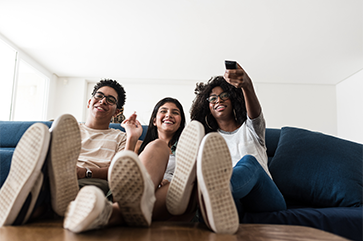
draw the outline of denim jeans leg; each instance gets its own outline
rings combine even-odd
[[[262,212],[284,210],[286,209],[286,203],[281,193],[273,181],[254,157],[250,155],[246,155],[239,161],[233,169],[231,180],[231,189],[240,217],[245,212]]]

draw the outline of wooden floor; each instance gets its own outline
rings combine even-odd
[[[205,225],[198,223],[179,223],[175,222],[171,223],[155,222],[148,228],[114,227],[91,231],[80,234],[75,234],[62,228],[62,220],[53,220],[48,222],[40,222],[19,226],[8,226],[0,228],[0,241],[7,241],[61,241],[65,240],[70,241],[83,241],[103,240],[112,241],[116,240],[145,241],[151,240],[160,241],[186,241],[201,240],[224,241],[253,240],[253,241],[264,240],[287,240],[291,241],[298,240],[327,240],[331,241],[338,240],[347,240],[338,236],[316,229],[299,226],[277,225],[249,224],[241,224],[236,235],[230,235],[216,234],[207,229]]]

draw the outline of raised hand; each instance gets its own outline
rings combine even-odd
[[[142,134],[143,130],[141,123],[136,119],[137,117],[137,116],[135,111],[130,117],[124,120],[121,124],[121,125],[125,130],[128,137],[129,138],[135,139],[136,137],[136,141]]]
[[[236,87],[237,88],[243,88],[248,87],[252,85],[252,82],[250,78],[243,68],[237,63],[237,69],[226,69],[224,76],[225,80],[230,84]]]

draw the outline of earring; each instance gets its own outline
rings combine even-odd
[[[207,120],[207,117],[208,115],[205,116],[205,121],[207,125],[211,130],[212,128],[209,124]]]
[[[237,117],[236,114],[235,109],[233,109],[235,121],[237,121]]]

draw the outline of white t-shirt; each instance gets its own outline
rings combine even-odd
[[[99,130],[90,128],[81,123],[79,126],[81,135],[82,145],[81,151],[78,160],[77,165],[83,167],[95,167],[100,168],[109,166],[114,155],[120,151],[124,150],[126,145],[126,133],[116,129],[111,128],[103,130]]]
[[[169,160],[167,166],[164,176],[163,180],[164,179],[165,179],[169,181],[170,183],[173,176],[175,169],[175,154],[170,154],[169,156]]]
[[[232,132],[227,132],[220,130],[217,131],[222,135],[226,142],[229,148],[232,160],[233,166],[235,166],[240,159],[244,156],[249,154],[255,157],[259,163],[270,177],[272,180],[272,177],[268,169],[268,159],[266,151],[265,138],[265,121],[262,112],[261,112],[260,116],[252,120],[247,116],[247,120],[242,124],[240,128]]]

